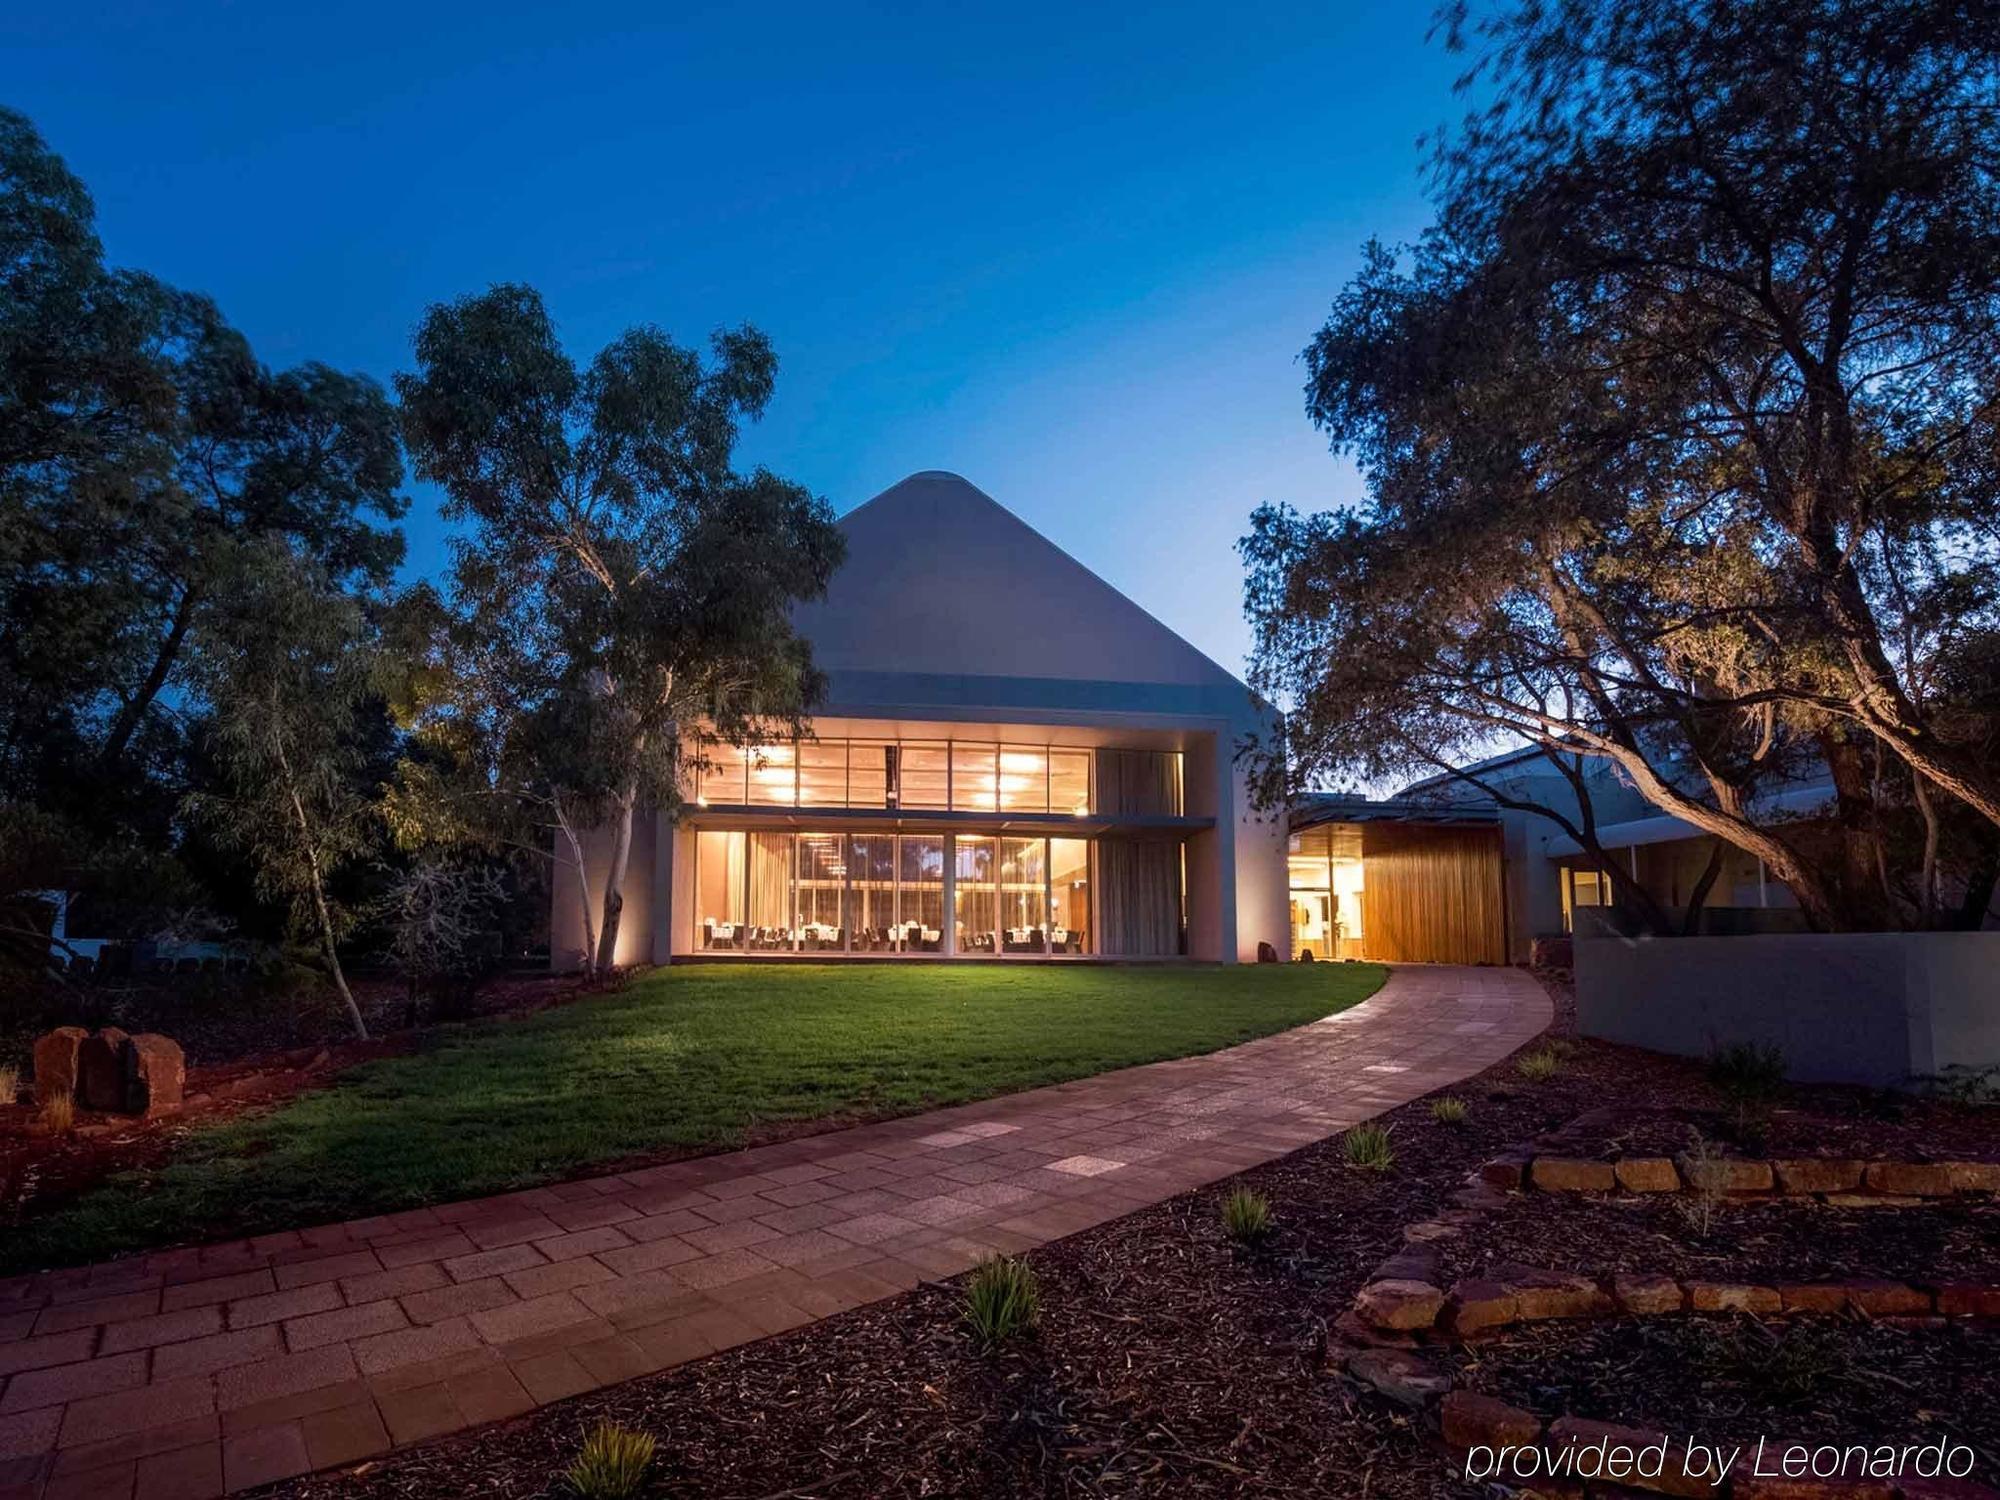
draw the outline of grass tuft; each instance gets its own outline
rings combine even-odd
[[[11,1065],[0,1066],[0,1106],[10,1106],[16,1102],[20,1089],[20,1072],[17,1066]]]
[[[1393,1166],[1395,1158],[1388,1129],[1376,1123],[1368,1122],[1354,1127],[1345,1133],[1343,1140],[1343,1150],[1346,1162],[1357,1169],[1376,1171],[1387,1171]]]
[[[1562,1063],[1560,1055],[1552,1048],[1544,1047],[1523,1054],[1516,1062],[1516,1071],[1522,1077],[1532,1082],[1541,1082],[1553,1077],[1561,1071]]]
[[[625,1500],[637,1491],[656,1453],[656,1440],[648,1434],[603,1421],[588,1436],[564,1477],[568,1489],[583,1500]]]
[[[1433,1101],[1431,1105],[1431,1117],[1438,1123],[1450,1126],[1458,1126],[1465,1123],[1469,1114],[1469,1107],[1463,1099],[1456,1096],[1444,1096]]]
[[[1265,1237],[1272,1227],[1271,1205],[1267,1196],[1253,1189],[1239,1186],[1222,1203],[1222,1218],[1226,1231],[1232,1238],[1245,1243],[1253,1243]]]
[[[964,1317],[978,1342],[989,1348],[1033,1328],[1039,1319],[1040,1303],[1039,1279],[1025,1261],[1009,1256],[993,1256],[980,1263],[970,1275],[966,1287]]]
[[[65,1093],[50,1098],[42,1105],[39,1115],[40,1124],[47,1133],[53,1135],[67,1134],[73,1127],[75,1115],[75,1103],[73,1095]]]

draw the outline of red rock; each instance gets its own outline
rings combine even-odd
[[[1700,1162],[1683,1155],[1678,1161],[1680,1173],[1690,1187],[1716,1192],[1769,1192],[1775,1183],[1770,1162],[1732,1158],[1715,1158]]]
[[[1537,1156],[1530,1167],[1529,1180],[1536,1189],[1546,1192],[1610,1192],[1616,1185],[1615,1171],[1610,1163],[1597,1160],[1551,1156]]]
[[[74,1097],[77,1090],[80,1047],[90,1034],[80,1027],[60,1027],[39,1038],[33,1046],[34,1098],[40,1106],[57,1097]]]
[[[1949,1196],[1955,1190],[1951,1165],[1885,1161],[1869,1163],[1866,1173],[1866,1186],[1872,1190],[1886,1194],[1923,1197]]]
[[[1948,1316],[2000,1317],[2000,1285],[1961,1283],[1939,1284],[1936,1288],[1936,1308],[1939,1313]]]
[[[129,1112],[150,1118],[176,1112],[182,1107],[185,1078],[185,1061],[182,1048],[168,1037],[151,1032],[131,1037],[125,1052],[126,1075],[126,1107]]]
[[[1779,1190],[1787,1194],[1817,1194],[1855,1191],[1861,1186],[1866,1166],[1859,1160],[1800,1158],[1774,1160],[1771,1164]]]
[[[1916,1196],[1869,1193],[1842,1194],[1828,1194],[1824,1201],[1830,1206],[1846,1208],[1897,1208],[1919,1206],[1925,1200]]]
[[[1626,1157],[1614,1164],[1617,1183],[1629,1193],[1668,1193],[1678,1191],[1682,1182],[1672,1161],[1664,1157]]]
[[[1370,1283],[1362,1288],[1355,1300],[1355,1309],[1364,1321],[1375,1327],[1395,1331],[1408,1331],[1433,1326],[1444,1306],[1444,1297],[1439,1288],[1426,1282],[1409,1280],[1384,1280]]]
[[[1489,1328],[1506,1326],[1516,1320],[1517,1306],[1512,1290],[1497,1282],[1480,1278],[1468,1278],[1455,1283],[1451,1289],[1444,1319],[1452,1332],[1462,1338]]]
[[[1519,1190],[1523,1185],[1529,1158],[1526,1152],[1509,1152],[1485,1163],[1478,1169],[1477,1178],[1486,1185],[1506,1191]]]
[[[1439,1265],[1439,1257],[1435,1251],[1418,1246],[1406,1246],[1404,1250],[1385,1259],[1368,1276],[1370,1282],[1396,1281],[1435,1282]]]
[[[1843,1283],[1784,1284],[1778,1287],[1784,1312],[1835,1315],[1845,1312],[1849,1304],[1847,1286]]]
[[[1653,1316],[1681,1312],[1685,1305],[1685,1292],[1676,1281],[1663,1275],[1641,1273],[1615,1276],[1612,1283],[1613,1298],[1621,1310],[1635,1316]]]
[[[1445,1396],[1440,1409],[1440,1423],[1445,1442],[1454,1448],[1522,1446],[1532,1443],[1541,1435],[1542,1423],[1534,1414],[1488,1396],[1465,1390],[1455,1390]]]
[[[1412,1407],[1421,1407],[1449,1390],[1449,1380],[1445,1375],[1415,1355],[1395,1349],[1375,1348],[1358,1351],[1347,1360],[1348,1372],[1391,1399]]]
[[[1740,1311],[1755,1314],[1776,1314],[1783,1310],[1782,1298],[1774,1287],[1712,1282],[1689,1282],[1688,1287],[1690,1304],[1696,1312],[1715,1312]]]
[[[124,1048],[129,1036],[119,1028],[107,1027],[84,1040],[79,1049],[77,1099],[80,1108],[118,1113],[124,1109],[125,1097]]]
[[[2000,1195],[2000,1163],[1960,1161],[1945,1164],[1954,1190],[1958,1192],[1973,1192]]]
[[[1933,1301],[1930,1294],[1904,1283],[1890,1280],[1857,1280],[1847,1284],[1848,1299],[1853,1306],[1874,1317],[1926,1316],[1933,1312]]]
[[[1513,1298],[1516,1321],[1534,1321],[1605,1316],[1614,1310],[1612,1301],[1594,1279],[1577,1274],[1556,1272],[1531,1267],[1503,1266],[1494,1269],[1492,1273],[1506,1288]]]

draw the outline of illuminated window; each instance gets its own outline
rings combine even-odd
[[[1050,779],[1050,812],[1086,815],[1092,811],[1090,788],[1090,755],[1088,751],[1050,750],[1049,755]]]
[[[848,805],[848,778],[849,744],[844,740],[804,741],[797,746],[798,770],[798,802],[801,807],[844,807]]]
[[[999,806],[998,763],[999,746],[992,744],[971,744],[954,742],[951,747],[951,806],[954,811],[996,812]]]
[[[943,744],[904,744],[898,746],[899,794],[897,805],[902,809],[937,810],[950,807],[948,750]]]
[[[1049,809],[1049,753],[1045,748],[1003,745],[999,748],[999,808],[1006,812],[1046,813]]]
[[[795,806],[797,801],[797,756],[795,747],[789,744],[754,746],[749,753],[749,794],[745,800],[751,805],[772,806]]]

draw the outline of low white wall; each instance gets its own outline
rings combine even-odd
[[[1721,937],[1627,939],[1601,936],[1575,942],[1575,967],[1580,1029],[1584,1035],[1680,1055],[1703,1056],[1718,1046],[1749,1042],[1780,1047],[1794,1079],[1894,1085],[1954,1068],[2000,1066],[2000,933],[1945,933],[1794,934]]]

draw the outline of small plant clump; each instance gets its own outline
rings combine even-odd
[[[1710,1234],[1724,1196],[1715,1183],[1715,1174],[1708,1169],[1723,1157],[1699,1131],[1692,1131],[1685,1161],[1692,1181],[1690,1191],[1677,1197],[1674,1204],[1696,1239],[1706,1239]]]
[[[1378,1124],[1371,1122],[1352,1127],[1343,1137],[1343,1152],[1348,1165],[1362,1170],[1387,1171],[1393,1164],[1395,1159],[1388,1129]]]
[[[1237,1187],[1222,1203],[1222,1216],[1225,1229],[1232,1238],[1245,1243],[1253,1243],[1265,1237],[1270,1231],[1272,1220],[1271,1206],[1268,1197],[1262,1193],[1246,1187]]]
[[[43,1103],[39,1117],[42,1128],[50,1135],[66,1134],[73,1128],[75,1115],[75,1103],[73,1095],[64,1093],[53,1096]]]
[[[1553,1077],[1561,1070],[1562,1063],[1560,1055],[1552,1048],[1544,1047],[1524,1054],[1516,1061],[1516,1070],[1519,1075],[1532,1082],[1541,1082]]]
[[[1785,1086],[1786,1064],[1782,1048],[1745,1041],[1712,1051],[1708,1065],[1708,1080],[1727,1103],[1732,1131],[1740,1142],[1753,1149],[1760,1149],[1772,1108]]]
[[[1033,1328],[1039,1319],[1040,1301],[1039,1279],[1025,1261],[1009,1256],[993,1256],[981,1262],[970,1275],[966,1288],[964,1316],[977,1341],[989,1348]]]
[[[1691,1324],[1697,1342],[1692,1361],[1710,1381],[1744,1386],[1762,1398],[1785,1406],[1800,1403],[1824,1393],[1830,1383],[1858,1378],[1854,1358],[1837,1330],[1813,1320],[1801,1320],[1780,1331],[1747,1319],[1720,1328]]]
[[[568,1489],[583,1500],[622,1500],[635,1494],[656,1454],[656,1441],[651,1435],[604,1421],[590,1433],[564,1476]]]
[[[1450,1126],[1464,1125],[1470,1111],[1464,1099],[1454,1096],[1444,1096],[1433,1101],[1431,1107],[1432,1118],[1438,1123]]]
[[[13,1065],[0,1066],[0,1107],[15,1104],[20,1088],[20,1076],[19,1069]]]

